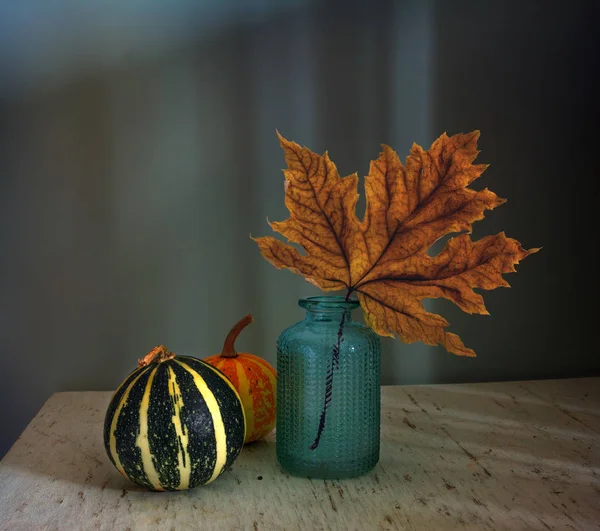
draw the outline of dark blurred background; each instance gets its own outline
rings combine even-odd
[[[598,295],[597,207],[598,193],[598,2],[365,1],[361,2],[180,0],[135,2],[27,1],[0,2],[0,146],[2,273],[0,277],[0,324],[2,359],[0,455],[4,454],[46,399],[57,390],[113,390],[147,350],[162,342],[174,351],[202,357],[219,352],[229,327],[248,311],[256,317],[237,345],[275,364],[275,341],[280,331],[303,317],[296,299],[317,291],[301,278],[269,266],[248,236],[270,234],[266,219],[281,220],[288,216],[283,203],[283,159],[274,130],[319,152],[327,149],[342,174],[364,173],[384,142],[394,147],[404,159],[413,141],[428,147],[444,130],[451,134],[481,129],[480,162],[492,164],[475,187],[488,187],[509,201],[476,224],[475,237],[504,230],[528,247],[543,246],[543,250],[518,266],[519,273],[507,277],[513,288],[485,294],[491,317],[469,316],[444,301],[433,301],[429,307],[443,314],[479,358],[463,359],[436,348],[384,339],[383,384],[485,381],[599,375],[600,369],[593,311]]]

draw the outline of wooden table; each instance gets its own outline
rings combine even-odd
[[[381,461],[370,475],[353,480],[327,481],[291,477],[281,472],[275,457],[274,437],[246,447],[231,470],[209,486],[177,493],[152,493],[134,486],[115,470],[105,454],[102,439],[103,418],[111,392],[57,393],[50,398],[0,464],[0,529],[12,531],[47,529],[161,530],[216,529],[220,530],[317,529],[367,530],[372,529],[600,529],[600,378],[582,379],[484,384],[383,387]]]

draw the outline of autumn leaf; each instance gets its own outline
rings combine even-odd
[[[272,229],[304,249],[305,253],[271,236],[255,238],[264,257],[278,269],[288,268],[324,291],[348,290],[357,294],[367,323],[380,335],[391,336],[395,333],[406,343],[420,341],[432,345],[441,345],[457,355],[474,356],[474,351],[466,347],[457,335],[446,331],[449,324],[443,317],[425,310],[422,300],[441,297],[452,301],[467,313],[487,314],[483,299],[474,289],[488,290],[509,286],[501,274],[515,271],[514,265],[537,249],[524,250],[519,243],[501,233],[472,242],[470,235],[473,223],[483,218],[485,212],[506,202],[488,189],[476,190],[469,187],[488,166],[475,163],[479,131],[468,134],[441,135],[427,151],[414,143],[404,166],[391,147],[385,146],[377,160],[371,162],[369,173],[365,179],[366,211],[363,221],[356,217],[358,178],[356,174],[342,178],[327,153],[319,155],[279,136],[288,167],[285,171],[285,203],[291,215],[286,221],[270,223]],[[455,233],[440,253],[432,257],[426,253],[439,238]]]

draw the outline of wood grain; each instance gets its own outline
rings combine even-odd
[[[111,392],[57,393],[50,398],[0,464],[0,529],[13,531],[24,530],[95,529],[108,530],[168,530],[191,529],[216,530],[443,529],[600,529],[600,378],[530,382],[392,387],[382,387],[382,442],[380,462],[371,474],[354,480],[328,481],[294,478],[282,472],[275,458],[274,433],[267,440],[246,446],[231,470],[209,486],[179,493],[155,493],[142,490],[119,475],[105,455],[102,439],[102,423]]]

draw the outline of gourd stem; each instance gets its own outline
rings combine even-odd
[[[138,368],[145,367],[151,363],[156,362],[161,363],[175,357],[175,354],[167,350],[166,346],[162,345],[154,347],[144,358],[138,360]]]
[[[234,344],[237,338],[241,331],[253,321],[253,318],[251,314],[248,314],[239,321],[231,330],[227,336],[225,340],[223,348],[220,357],[227,358],[234,358],[238,356],[238,354],[234,347]]]

